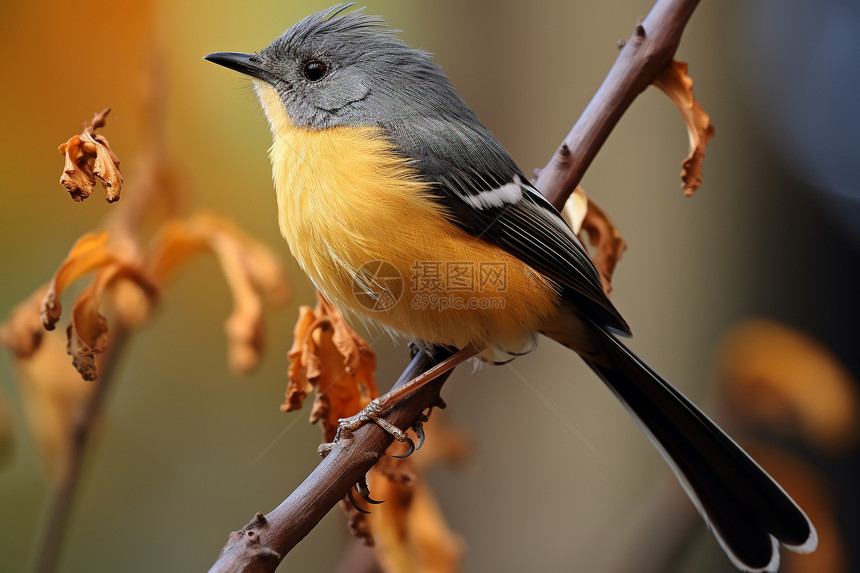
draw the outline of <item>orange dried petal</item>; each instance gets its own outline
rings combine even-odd
[[[353,376],[353,380],[359,387],[360,392],[367,397],[367,401],[371,400],[379,395],[375,380],[375,354],[369,345],[349,324],[337,308],[326,300],[321,294],[317,293],[319,302],[318,308],[322,314],[330,320],[333,329],[332,342],[342,358],[343,365],[347,372]]]
[[[60,145],[58,149],[65,157],[64,169],[59,182],[66,188],[73,200],[78,202],[82,201],[91,195],[95,184],[95,177],[93,173],[93,166],[97,153],[97,144],[90,138],[83,138],[76,134],[66,142]]]
[[[320,417],[324,440],[330,442],[334,437],[337,427],[338,419],[356,414],[367,404],[363,399],[364,394],[360,389],[363,384],[358,381],[355,373],[349,371],[344,364],[343,358],[334,344],[333,337],[334,331],[328,321],[321,321],[319,326],[313,330],[311,337],[313,344],[307,344],[308,354],[306,359],[308,378],[313,384],[318,395],[326,398],[328,408]],[[311,376],[311,365],[313,359],[318,374],[315,378]]]
[[[289,285],[285,278],[285,273],[280,260],[268,246],[244,232],[232,222],[225,218],[214,214],[201,212],[186,220],[175,220],[165,225],[159,245],[153,256],[153,274],[162,280],[189,256],[210,246],[211,238],[217,235],[229,236],[242,247],[242,258],[245,271],[256,288],[265,294],[271,304],[281,304],[289,298]]]
[[[224,232],[232,235],[242,244],[245,269],[256,288],[265,295],[268,302],[274,305],[284,304],[290,297],[289,284],[285,278],[285,272],[280,259],[269,247],[255,238],[245,233],[235,225],[225,219],[203,214],[202,217],[206,217],[222,225]]]
[[[670,98],[682,114],[687,127],[690,147],[690,153],[683,163],[681,177],[685,195],[692,196],[702,183],[702,166],[708,141],[714,136],[715,130],[708,115],[696,100],[692,92],[693,80],[687,75],[688,67],[686,63],[673,60],[661,73],[653,84]]]
[[[583,188],[579,186],[577,186],[566,201],[562,210],[561,215],[575,233],[579,234],[588,210],[588,199]]]
[[[225,331],[228,337],[228,359],[233,372],[247,372],[257,364],[262,349],[263,309],[262,301],[244,263],[242,247],[231,235],[215,235],[210,245],[221,265],[222,271],[232,293],[234,306],[233,311],[225,323]]]
[[[72,317],[67,331],[68,339],[67,351],[72,357],[73,364],[85,380],[95,380],[98,374],[95,355],[104,352],[108,345],[108,324],[106,319],[99,311],[106,290],[119,280],[129,280],[138,285],[143,292],[153,299],[156,291],[135,266],[119,263],[112,263],[99,271],[92,283],[85,288],[78,297],[73,308]]]
[[[120,161],[111,149],[108,141],[104,136],[100,135],[91,136],[89,133],[84,133],[81,137],[89,137],[92,142],[96,144],[96,156],[93,162],[92,169],[92,174],[102,180],[106,190],[106,198],[108,202],[113,203],[119,200],[123,182],[123,178],[119,168]]]
[[[52,331],[60,317],[62,310],[60,299],[66,288],[73,282],[82,276],[105,265],[113,260],[113,256],[107,247],[108,237],[107,231],[85,234],[75,244],[55,274],[44,297],[41,309],[41,317],[44,328]]]
[[[165,225],[150,259],[149,268],[156,281],[163,282],[169,273],[190,256],[206,248],[214,253],[220,264],[233,298],[234,309],[224,327],[228,337],[228,360],[234,372],[246,372],[257,364],[262,348],[262,302],[259,295],[258,280],[248,259],[259,256],[261,245],[257,243],[250,245],[246,236],[227,220],[211,215],[200,214],[183,221],[173,221]],[[280,282],[285,293],[286,281],[282,273],[278,273],[276,280],[268,276],[267,281]],[[271,292],[278,289],[267,283],[266,290]]]
[[[107,191],[106,197],[109,202],[116,202],[119,198],[123,180],[119,167],[119,160],[111,149],[108,141],[105,137],[95,134],[95,130],[105,125],[105,118],[111,109],[107,108],[94,116],[90,122],[86,123],[84,131],[79,135],[74,136],[59,146],[59,151],[65,155],[64,170],[59,182],[67,189],[74,201],[82,201],[91,195],[97,178],[101,179]]]
[[[83,380],[90,381],[95,381],[98,377],[98,369],[95,355],[98,351],[87,343],[76,331],[74,323],[70,323],[67,328],[67,341],[66,352],[72,359],[72,364]],[[103,324],[103,333],[106,345],[107,333],[107,324],[103,317],[99,316],[102,320]]]
[[[288,385],[285,395],[285,400],[280,409],[285,412],[293,411],[301,408],[305,398],[312,389],[312,385],[306,377],[302,358],[304,353],[310,327],[317,320],[313,310],[308,306],[304,305],[299,308],[299,318],[294,328],[293,335],[293,344],[287,355],[290,362],[288,370]]]

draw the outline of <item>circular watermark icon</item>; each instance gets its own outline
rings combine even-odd
[[[384,260],[373,260],[361,266],[354,275],[352,284],[354,297],[361,306],[371,311],[386,311],[395,305],[403,295],[404,289],[404,278],[395,266]]]

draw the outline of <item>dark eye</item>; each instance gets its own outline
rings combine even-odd
[[[323,78],[326,74],[328,70],[326,65],[322,62],[318,60],[310,60],[304,64],[303,72],[305,77],[310,81],[314,82]]]

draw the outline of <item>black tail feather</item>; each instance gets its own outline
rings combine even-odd
[[[778,542],[798,551],[811,551],[818,542],[814,528],[803,512],[775,481],[707,416],[614,337],[598,326],[592,325],[597,353],[584,359],[629,410],[670,465],[727,554],[740,569],[751,571],[775,571],[779,564]]]

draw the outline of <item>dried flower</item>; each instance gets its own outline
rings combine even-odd
[[[95,114],[92,120],[84,125],[84,131],[79,135],[74,136],[59,146],[59,150],[65,157],[65,166],[60,181],[75,201],[82,201],[91,195],[97,178],[101,180],[106,190],[106,199],[112,203],[119,200],[123,179],[119,167],[119,160],[110,147],[108,140],[103,136],[95,133],[96,129],[103,127],[110,108],[107,108],[101,112]]]

